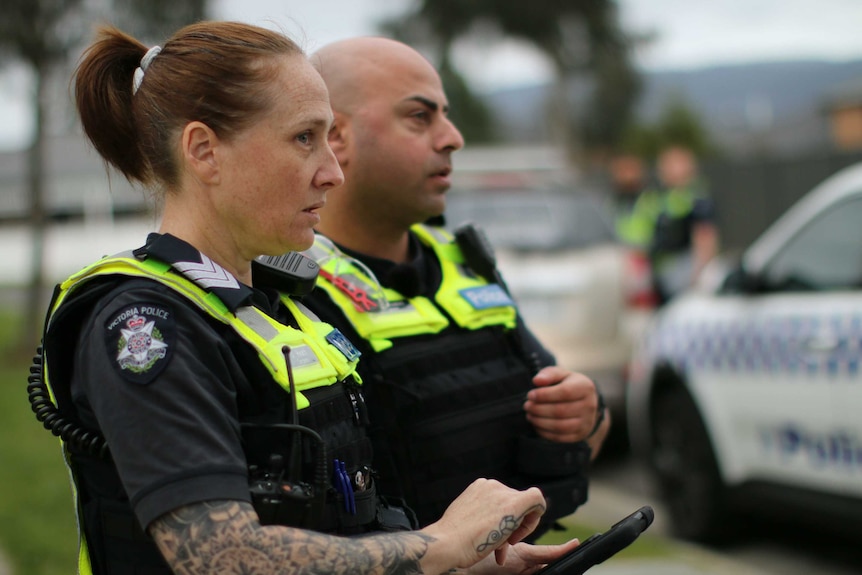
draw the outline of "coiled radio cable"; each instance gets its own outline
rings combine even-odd
[[[62,415],[59,409],[52,400],[50,392],[43,378],[43,347],[39,345],[29,370],[27,390],[31,408],[39,422],[48,430],[67,444],[75,449],[100,458],[106,458],[108,451],[107,442],[101,433],[83,428],[79,423],[73,421]]]

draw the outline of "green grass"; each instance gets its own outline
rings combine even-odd
[[[20,320],[16,315],[0,310],[0,348],[4,353],[3,362],[0,366],[0,419],[3,427],[0,440],[0,545],[8,557],[15,574],[40,575],[67,575],[75,571],[77,548],[77,533],[69,477],[62,460],[58,439],[42,427],[30,409],[26,390],[30,359],[10,359],[9,349],[14,347],[14,340]]]
[[[609,526],[596,526],[578,521],[577,513],[560,521],[560,523],[567,528],[563,531],[549,531],[537,540],[537,544],[553,544],[564,543],[575,536],[582,542],[592,535],[606,530]],[[630,545],[613,556],[612,559],[643,559],[667,557],[674,554],[673,548],[662,540],[644,534],[639,537]]]

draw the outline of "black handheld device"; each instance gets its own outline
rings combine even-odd
[[[252,271],[254,284],[259,284],[275,288],[294,296],[305,296],[313,290],[320,269],[317,263],[309,257],[301,253],[293,251],[277,256],[260,256],[252,261]]]
[[[299,424],[295,386],[290,358],[290,348],[286,345],[282,347],[289,383],[291,424],[260,424],[244,423],[240,426],[249,469],[249,488],[253,504],[262,525],[287,525],[312,528],[319,524],[324,515],[327,486],[327,466],[326,445],[320,435],[312,429]],[[304,466],[303,453],[311,456],[308,464]]]
[[[645,530],[650,526],[654,518],[654,510],[649,506],[644,506],[618,522],[605,532],[593,535],[585,540],[575,549],[541,569],[537,574],[544,575],[580,575],[595,565],[601,563],[630,544]]]
[[[483,229],[471,221],[463,224],[455,230],[454,235],[457,243],[460,248],[468,266],[487,281],[496,283],[508,293],[508,288],[497,268],[496,257],[492,246]]]
[[[465,222],[454,231],[454,236],[468,267],[487,281],[499,285],[511,298],[513,296],[497,267],[497,262],[493,247],[483,229],[473,222]],[[528,345],[522,333],[516,328],[513,339],[524,359],[533,369],[535,374],[544,367],[539,354],[534,345]]]

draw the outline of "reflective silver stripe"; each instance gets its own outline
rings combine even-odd
[[[321,321],[319,317],[300,301],[295,299],[291,299],[292,303],[298,308],[300,312],[313,321],[317,322]]]
[[[202,253],[200,252],[201,262],[175,262],[171,265],[192,281],[205,288],[240,289],[240,285],[234,276],[218,264]]]
[[[294,369],[311,366],[317,366],[321,364],[315,352],[307,345],[303,344],[290,348],[289,353],[291,367]]]
[[[261,312],[256,311],[254,307],[250,306],[243,306],[236,311],[236,316],[247,326],[263,339],[267,341],[271,340],[279,334],[278,330],[263,318]]]

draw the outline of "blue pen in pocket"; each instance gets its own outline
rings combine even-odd
[[[355,515],[355,502],[352,484],[346,471],[346,467],[344,463],[338,459],[333,459],[333,481],[337,490],[339,491],[344,499],[344,503],[345,511]]]
[[[344,478],[348,498],[349,507],[348,511],[355,516],[356,513],[355,496],[353,488],[353,484],[347,472],[345,463],[343,461],[339,461],[340,466],[342,474]]]

